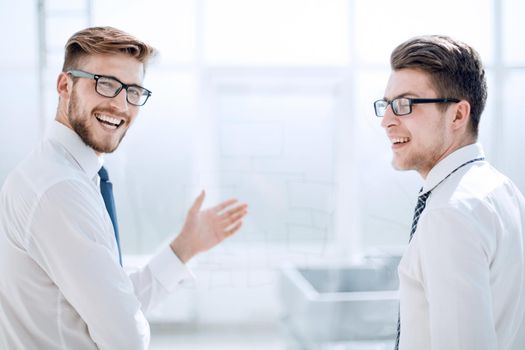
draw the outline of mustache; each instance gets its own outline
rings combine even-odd
[[[92,114],[108,114],[116,117],[120,117],[126,120],[127,122],[130,118],[130,117],[127,113],[121,112],[115,109],[111,108],[97,108],[92,111]]]

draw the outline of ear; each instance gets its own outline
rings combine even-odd
[[[470,121],[470,104],[467,100],[462,100],[455,104],[453,110],[454,114],[452,122],[452,126],[454,130],[458,130],[463,128],[467,128]]]
[[[72,89],[72,81],[70,80],[66,72],[61,72],[58,77],[57,80],[57,91],[61,99],[63,98],[68,99],[71,93]]]
[[[69,123],[67,113],[69,103],[73,88],[73,84],[72,80],[68,77],[67,73],[61,72],[57,78],[57,90],[59,97],[59,101],[58,105],[57,112],[55,119],[65,125],[69,127]]]

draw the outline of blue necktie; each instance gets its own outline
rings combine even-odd
[[[103,167],[99,170],[98,174],[100,177],[100,190],[107,210],[114,228],[114,233],[117,245],[119,256],[119,262],[122,267],[122,259],[120,245],[118,225],[114,200],[112,188],[112,184],[109,180],[108,171]]]

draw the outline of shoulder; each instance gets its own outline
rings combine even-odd
[[[38,198],[51,188],[63,183],[83,183],[88,184],[91,182],[75,160],[63,147],[49,140],[43,142],[30,153],[26,158],[22,160],[14,170],[9,174],[4,183],[3,190],[7,194],[15,194],[25,193],[26,195]]]
[[[30,222],[36,210],[41,210],[47,206],[49,210],[55,209],[73,205],[66,200],[71,197],[77,200],[76,206],[81,205],[99,204],[98,191],[93,179],[89,179],[87,175],[67,152],[51,142],[43,142],[14,169],[8,176],[5,181],[0,194],[4,219],[11,221],[17,221],[21,224]]]
[[[522,195],[509,179],[487,163],[483,163],[469,168],[444,183],[433,191],[418,224],[418,240],[420,244],[427,245],[431,248],[441,245],[469,245],[479,248],[489,255],[493,252],[499,237],[510,229],[514,229],[516,225],[521,225],[521,219],[525,206]]]
[[[479,216],[496,215],[501,212],[502,206],[521,204],[515,201],[523,198],[520,192],[511,180],[497,170],[488,163],[484,162],[479,164],[474,165],[459,172],[439,186],[433,191],[427,203],[428,212],[443,213],[450,213],[446,215],[451,215],[455,212],[467,218],[470,216],[474,218]]]

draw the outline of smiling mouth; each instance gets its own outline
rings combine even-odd
[[[124,119],[120,118],[111,117],[106,115],[99,114],[95,114],[96,119],[107,128],[116,130],[119,127],[124,124]]]
[[[394,145],[398,145],[406,143],[410,141],[410,138],[406,137],[394,137],[396,138],[391,138],[391,143]]]

